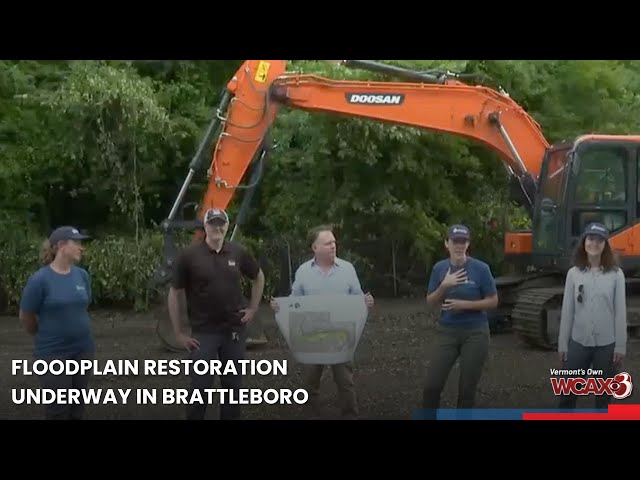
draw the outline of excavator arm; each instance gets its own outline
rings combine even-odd
[[[519,187],[520,193],[516,200],[528,210],[532,206],[536,182],[544,155],[548,145],[537,122],[521,107],[505,94],[484,86],[471,86],[448,78],[365,61],[342,61],[343,65],[408,78],[402,82],[378,82],[335,80],[314,75],[286,73],[286,61],[280,60],[259,61],[251,60],[245,62],[227,86],[232,98],[229,108],[219,118],[223,125],[209,169],[210,185],[201,205],[201,212],[213,206],[225,208],[234,196],[250,164],[259,159],[270,148],[264,143],[280,106],[302,110],[322,112],[369,119],[452,134],[475,140],[499,154],[507,170]]]
[[[253,190],[259,180],[266,157],[271,149],[269,131],[281,107],[351,116],[452,134],[477,141],[498,154],[515,186],[515,200],[532,213],[536,184],[545,152],[549,146],[537,122],[506,94],[487,87],[467,85],[448,74],[414,71],[369,61],[338,61],[345,67],[364,69],[400,78],[400,81],[355,81],[331,79],[315,75],[287,73],[285,60],[246,60],[227,85],[213,120],[190,166],[189,172],[164,225],[166,231],[185,226],[174,220],[180,205],[202,158],[204,147],[217,135],[208,172],[208,188],[199,206],[199,220],[209,207],[227,208],[238,191],[246,190],[231,238],[244,220]],[[169,267],[175,252],[172,245],[167,244],[165,253]],[[253,171],[248,183],[242,183],[250,166]]]

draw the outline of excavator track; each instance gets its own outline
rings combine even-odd
[[[564,290],[562,286],[542,288],[527,288],[519,292],[518,299],[512,311],[513,330],[524,342],[534,347],[548,349],[553,349],[557,344],[557,327],[558,323],[553,321],[550,311],[558,312],[557,319],[559,319],[559,312],[561,306]]]

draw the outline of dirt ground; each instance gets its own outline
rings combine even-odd
[[[356,382],[362,419],[410,419],[420,404],[422,383],[426,371],[434,324],[433,316],[420,301],[392,300],[379,300],[371,315],[356,353]],[[549,375],[550,368],[558,368],[557,355],[553,352],[531,350],[520,343],[512,333],[493,334],[490,357],[478,391],[477,408],[555,408],[557,401],[551,390]],[[182,358],[182,354],[165,351],[155,333],[156,323],[154,314],[139,315],[108,312],[94,312],[95,332],[98,349],[98,360],[117,359],[159,359]],[[29,419],[42,417],[42,405],[15,405],[12,400],[12,388],[39,388],[36,376],[11,375],[11,361],[15,359],[31,359],[32,339],[21,330],[16,318],[0,317],[0,389],[3,393],[0,402],[0,419]],[[248,359],[288,360],[289,372],[287,376],[247,376],[244,386],[248,388],[301,389],[299,366],[291,357],[271,313],[266,309],[259,318],[269,340],[268,345],[249,350]],[[184,405],[142,405],[128,404],[124,405],[88,405],[86,419],[181,419],[184,414]],[[188,385],[185,377],[122,377],[100,376],[92,380],[92,388],[184,388]],[[243,405],[243,419],[305,419],[307,412],[303,407],[295,405]],[[336,389],[329,370],[325,370],[322,382],[322,394],[326,409],[324,419],[337,418]],[[455,366],[442,397],[442,408],[455,406],[458,370]],[[640,367],[640,358],[637,340],[631,339],[625,366],[633,378]],[[207,418],[217,419],[217,405],[209,408]],[[593,408],[592,399],[579,401],[579,407]],[[623,403],[637,403],[636,392]]]

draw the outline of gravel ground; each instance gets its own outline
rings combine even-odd
[[[366,327],[356,354],[356,380],[362,419],[409,419],[420,403],[423,377],[425,373],[434,325],[434,318],[421,301],[408,300],[383,301],[379,300]],[[528,349],[510,333],[493,335],[490,358],[478,392],[477,403],[478,408],[554,408],[557,400],[550,389],[549,370],[558,366],[556,353]],[[177,359],[184,356],[164,350],[155,334],[156,314],[136,315],[101,311],[94,313],[95,328],[99,360],[116,359]],[[20,328],[15,317],[0,318],[0,364],[1,380],[0,419],[42,418],[42,407],[37,405],[14,405],[10,391],[16,388],[38,388],[37,378],[32,376],[11,376],[11,360],[31,358],[31,340]],[[265,310],[259,318],[269,339],[268,345],[250,350],[248,359],[288,360],[289,375],[276,377],[252,376],[246,378],[245,387],[262,389],[273,388],[297,389],[301,387],[299,367],[290,356],[271,313]],[[178,419],[183,417],[184,405],[128,405],[90,405],[87,411],[87,419]],[[92,388],[183,388],[188,385],[184,377],[120,377],[103,376],[92,379]],[[301,405],[247,405],[242,407],[244,419],[305,419],[307,413]],[[322,384],[322,394],[326,409],[324,419],[337,418],[335,387],[330,372],[326,369]],[[455,366],[442,396],[442,408],[455,406],[458,370]],[[634,377],[640,364],[636,339],[629,343],[629,353],[625,363],[626,370]],[[216,419],[217,405],[209,407],[207,418]],[[579,403],[579,407],[592,408],[592,402],[585,399]],[[636,392],[623,403],[637,403]]]

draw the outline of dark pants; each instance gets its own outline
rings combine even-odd
[[[80,373],[73,375],[55,375],[48,373],[40,377],[41,387],[45,389],[59,390],[78,389],[87,389],[91,376],[88,372],[84,374]],[[78,403],[57,404],[53,403],[45,406],[45,418],[49,420],[80,420],[84,417],[85,407],[82,394],[78,398]],[[94,353],[82,353],[61,358],[57,357],[46,357],[38,358],[50,362],[54,360],[74,360],[78,361],[86,359],[94,360]]]
[[[490,334],[488,325],[477,328],[454,328],[438,325],[431,355],[428,373],[423,392],[423,406],[425,417],[429,419],[435,419],[437,410],[440,404],[441,395],[453,366],[458,358],[460,358],[460,369],[457,408],[462,409],[470,409],[474,406],[476,392],[488,354]]]
[[[358,415],[358,408],[353,375],[353,364],[350,362],[346,363],[330,365],[329,367],[332,371],[334,381],[337,387],[342,418],[355,419]],[[318,414],[320,409],[318,401],[321,377],[325,367],[324,365],[303,365],[303,371],[304,383],[309,395],[309,402],[314,414]]]
[[[246,348],[246,333],[239,333],[234,337],[231,333],[209,334],[196,334],[192,336],[199,341],[200,345],[199,349],[192,351],[189,358],[194,361],[201,360],[209,361],[219,359],[222,363],[222,372],[226,365],[229,360],[235,362],[236,370],[240,373],[242,368],[238,361],[244,359]],[[228,404],[229,394],[233,395],[234,401],[239,401],[239,393],[242,383],[242,374],[234,375],[229,374],[221,376],[221,389],[235,390],[233,393],[225,392],[224,397],[218,396],[221,400],[220,405],[220,420],[226,420],[240,419],[240,404]],[[212,388],[215,380],[215,375],[199,375],[191,372],[191,391]],[[194,403],[187,406],[186,419],[191,420],[204,420],[207,408],[207,404]],[[204,401],[208,398],[205,392],[200,392]]]
[[[617,372],[617,368],[613,361],[615,343],[606,346],[590,347],[586,347],[570,339],[568,346],[567,359],[563,365],[563,369],[573,370],[580,369],[585,370],[585,379],[589,377],[586,372],[589,368],[603,371],[602,375],[590,375],[596,378],[613,378]],[[576,408],[577,400],[577,396],[573,394],[562,397],[559,403],[559,408],[564,409],[572,409]],[[595,395],[595,405],[596,409],[606,409],[611,399],[609,395]],[[571,375],[571,377],[581,376],[583,375]]]

